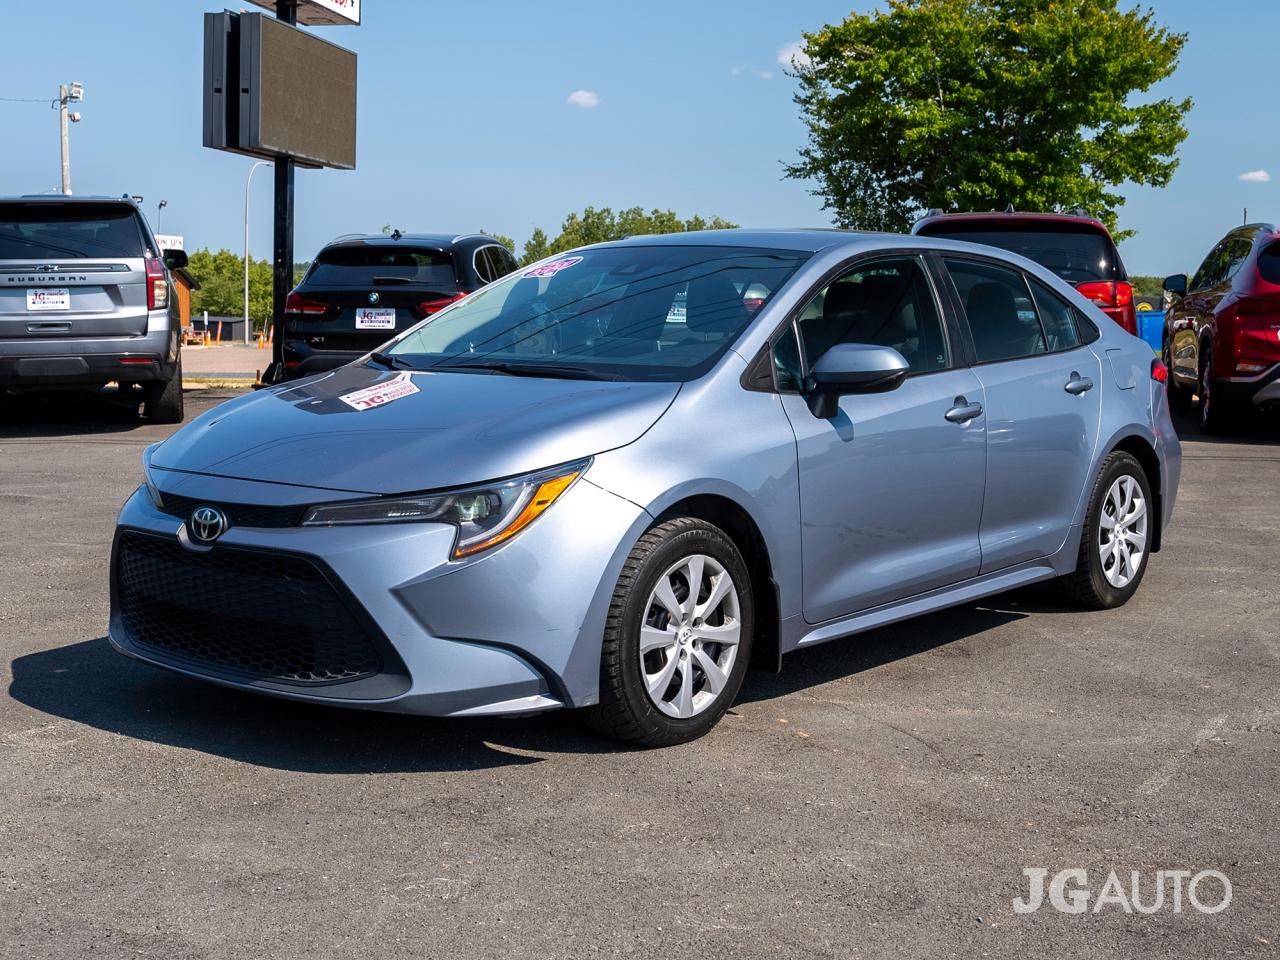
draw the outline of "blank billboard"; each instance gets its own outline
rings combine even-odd
[[[353,170],[356,165],[356,124],[357,54],[265,15],[245,13],[239,16],[239,72],[240,80],[238,146],[241,151],[269,157],[280,155],[292,157],[303,164]]]

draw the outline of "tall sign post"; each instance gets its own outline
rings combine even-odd
[[[300,30],[297,25],[360,24],[360,0],[251,0],[257,5],[274,11],[275,19],[256,13],[205,13],[204,60],[204,145],[273,162],[274,170],[272,327],[283,321],[287,296],[293,285],[294,239],[294,184],[296,167],[356,168],[356,54]],[[274,334],[273,359],[263,378],[269,384],[283,379],[282,330]]]

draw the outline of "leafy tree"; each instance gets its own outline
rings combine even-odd
[[[806,60],[792,63],[800,88],[795,98],[808,128],[808,145],[800,151],[800,162],[786,165],[786,176],[816,180],[816,190],[841,227],[905,230],[924,209],[971,210],[1003,209],[1007,203],[1028,211],[1083,206],[1114,229],[1124,197],[1114,189],[1125,182],[1166,186],[1177,165],[1176,150],[1187,134],[1183,121],[1192,100],[1136,102],[1134,96],[1174,73],[1186,36],[1156,25],[1151,11],[1120,11],[1117,0],[891,0],[885,12],[849,15],[844,21],[804,35]]]
[[[481,229],[479,232],[496,240],[514,254],[516,251],[515,241],[511,238],[505,235]]]
[[[197,316],[207,309],[211,316],[242,316],[244,300],[243,287],[243,257],[225,249],[214,253],[205,248],[190,253],[187,270],[200,282],[200,289],[192,293],[192,316]],[[268,260],[250,258],[250,294],[249,299],[250,317],[259,328],[271,316],[272,300],[272,263]]]
[[[683,221],[674,211],[654,209],[647,213],[639,206],[616,212],[609,208],[586,207],[581,213],[571,212],[562,223],[560,235],[549,241],[542,228],[536,228],[525,245],[522,263],[526,264],[550,255],[585,245],[620,239],[627,236],[647,234],[661,234],[711,229],[730,229],[737,225],[717,217],[706,220],[699,216]]]

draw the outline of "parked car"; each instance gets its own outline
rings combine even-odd
[[[186,266],[186,255],[181,250],[161,250],[144,218],[131,198],[80,197],[42,195],[0,199],[0,391],[96,390],[113,381],[130,392],[140,385],[148,418],[157,423],[179,423],[183,417],[179,314],[176,298],[170,298],[170,270]]]
[[[628,741],[662,746],[704,735],[735,700],[750,658],[775,669],[785,653],[1036,581],[1053,580],[1073,600],[1094,609],[1123,605],[1136,591],[1173,511],[1182,457],[1165,402],[1163,364],[1046,268],[991,248],[942,240],[821,231],[722,231],[624,240],[575,250],[500,280],[403,333],[364,362],[231,400],[144,453],[145,482],[123,507],[114,543],[110,640],[122,653],[217,683],[299,700],[431,715],[517,714],[574,706],[599,730]]]
[[[1250,224],[1231,231],[1210,252],[1192,278],[1177,273],[1164,281],[1164,289],[1172,296],[1164,326],[1163,357],[1170,370],[1168,391],[1173,409],[1186,412],[1192,408],[1193,394],[1198,392],[1201,429],[1211,434],[1229,428],[1248,410],[1280,404],[1280,232],[1271,224]]]
[[[1107,228],[1098,220],[1084,215],[1047,213],[990,212],[984,213],[932,214],[918,222],[912,231],[919,235],[941,237],[995,246],[1022,255],[1046,267],[1075,288],[1123,329],[1136,336],[1138,331],[1133,289],[1117,248]]]
[[[336,368],[355,360],[458,299],[517,269],[515,257],[495,239],[481,235],[402,234],[398,231],[390,235],[346,236],[333,241],[319,252],[302,280],[286,298],[282,351],[286,380]]]

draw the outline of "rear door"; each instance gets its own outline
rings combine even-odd
[[[981,259],[949,256],[943,258],[959,310],[963,314],[973,341],[974,373],[983,386],[986,411],[986,486],[980,534],[983,574],[1053,554],[1065,542],[1087,484],[1100,423],[1102,384],[1100,359],[1085,343],[1076,320],[1077,310],[1043,283],[1007,265]]]
[[[47,202],[12,202],[0,204],[0,345],[5,341],[77,339],[141,335],[147,332],[148,318],[146,259],[147,245],[136,210],[130,204]]]

